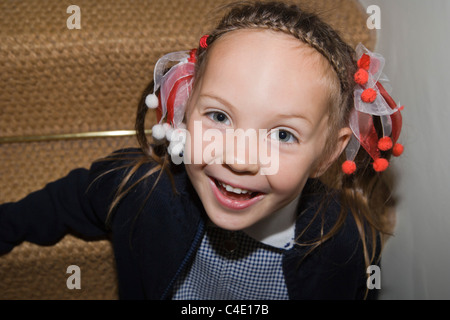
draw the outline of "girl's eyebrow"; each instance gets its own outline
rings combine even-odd
[[[238,109],[231,104],[231,103],[226,100],[222,98],[212,94],[204,93],[205,94],[201,94],[199,98],[207,98],[212,99],[217,101],[223,105],[233,110],[233,111]]]
[[[231,109],[233,110],[231,111],[237,110],[237,108],[231,104],[231,103],[224,99],[213,94],[204,93],[199,96],[199,98],[207,98],[212,99],[217,101],[223,105]],[[274,117],[278,118],[289,119],[296,118],[301,119],[309,123],[308,124],[308,125],[313,126],[311,120],[304,116],[300,114],[293,114],[289,113],[283,114],[275,114],[274,112]]]
[[[312,121],[305,116],[304,116],[300,114],[277,114],[276,117],[279,118],[285,118],[289,119],[296,118],[301,119],[307,122],[309,124],[307,125],[313,126],[313,125]]]

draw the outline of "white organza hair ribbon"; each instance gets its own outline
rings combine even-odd
[[[343,171],[348,174],[352,173],[357,169],[354,160],[361,146],[365,149],[374,160],[374,169],[379,172],[385,170],[388,165],[387,159],[382,159],[380,151],[386,151],[392,147],[391,134],[397,140],[401,127],[400,105],[396,105],[387,92],[391,90],[388,77],[382,71],[386,60],[379,54],[370,52],[364,45],[359,44],[356,49],[359,70],[355,75],[355,80],[357,84],[354,90],[354,108],[351,113],[349,119],[349,125],[353,133],[351,138],[345,151],[347,160],[343,165]],[[373,116],[378,116],[380,120],[383,138],[379,139],[373,123]],[[400,152],[393,152],[394,156]]]
[[[175,128],[179,127],[182,123],[184,117],[186,105],[192,88],[193,77],[195,70],[195,63],[191,61],[191,53],[188,51],[179,51],[166,54],[157,61],[154,71],[154,86],[153,93],[146,96],[146,105],[150,108],[156,108],[160,107],[161,115],[158,126],[154,128],[154,137],[158,140],[162,139],[165,135],[163,131],[169,126],[162,126],[163,122],[167,122],[171,126]],[[174,62],[178,62],[168,70],[169,65]],[[159,98],[155,95],[159,89]]]

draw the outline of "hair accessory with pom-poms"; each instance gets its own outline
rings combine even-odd
[[[403,145],[397,143],[400,134],[402,123],[401,111],[404,106],[397,105],[382,84],[388,82],[388,78],[382,73],[385,61],[381,55],[371,52],[360,43],[356,49],[358,59],[357,62],[358,69],[354,75],[354,79],[356,84],[354,91],[354,108],[350,115],[349,124],[353,134],[351,139],[346,148],[346,156],[347,160],[342,164],[342,171],[349,175],[354,173],[357,169],[357,165],[355,161],[356,156],[360,149],[360,145],[370,155],[373,160],[373,169],[377,172],[384,172],[389,166],[389,161],[382,156],[382,152],[387,152],[392,149],[392,155],[399,156],[403,153]],[[374,126],[374,121],[380,121],[382,132],[380,138]]]
[[[169,53],[160,58],[155,65],[154,74],[154,84],[153,93],[147,95],[145,99],[145,103],[148,108],[157,109],[157,113],[158,123],[153,126],[152,131],[152,135],[156,142],[169,142],[168,147],[168,152],[171,156],[172,160],[175,164],[180,164],[183,160],[184,147],[186,140],[187,133],[183,121],[187,102],[192,89],[193,80],[197,58],[197,49],[193,49],[189,51],[181,51]],[[203,35],[199,42],[199,46],[205,50],[208,46],[208,39],[209,35]]]
[[[157,109],[157,113],[158,123],[152,127],[152,135],[155,141],[160,143],[169,142],[168,149],[174,163],[178,164],[182,163],[184,146],[186,138],[185,127],[183,122],[185,114],[186,105],[190,94],[191,93],[196,61],[196,49],[189,51],[182,51],[169,53],[160,58],[155,65],[154,74],[154,84],[153,93],[146,96],[145,103],[149,109]]]

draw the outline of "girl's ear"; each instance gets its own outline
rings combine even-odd
[[[343,127],[345,128],[340,129],[338,133],[338,137],[333,152],[329,158],[323,160],[313,172],[311,175],[311,178],[315,178],[319,177],[324,174],[329,167],[337,160],[346,147],[350,139],[352,134],[352,130],[348,127]]]

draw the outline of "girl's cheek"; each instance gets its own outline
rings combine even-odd
[[[195,135],[194,131],[191,128],[187,127],[189,134],[187,139],[186,139],[184,160],[185,164],[186,165],[190,165],[198,163],[200,161],[201,163],[201,158],[199,158],[197,154],[202,151],[197,149],[199,149],[198,144],[195,140]]]
[[[211,159],[205,158],[205,150],[207,151],[208,146],[211,142],[204,140],[208,138],[208,128],[204,126],[203,122],[199,120],[188,122],[187,129],[189,133],[188,138],[186,141],[185,150],[185,164],[195,164],[199,165],[204,163],[208,163]]]
[[[309,174],[312,169],[312,161],[301,155],[289,155],[283,154],[283,151],[280,151],[279,161],[278,165],[279,165],[277,173],[273,175],[268,175],[268,179],[272,189],[277,191],[277,193],[289,193],[293,191],[303,187],[309,177]]]
[[[221,163],[223,160],[225,140],[224,132],[210,125],[207,121],[197,120],[189,121],[187,128],[189,132],[189,137],[186,142],[186,160],[191,163],[198,164],[202,164]]]

